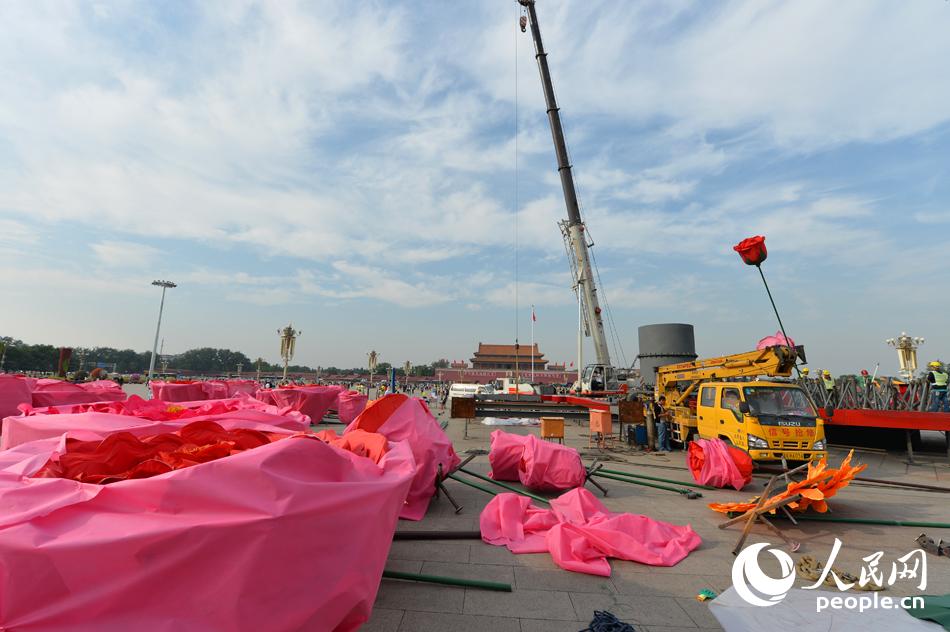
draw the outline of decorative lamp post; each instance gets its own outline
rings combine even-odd
[[[373,386],[373,382],[374,374],[378,364],[379,356],[375,350],[372,350],[368,355],[368,368],[370,372],[370,377],[369,384],[367,390],[367,394],[369,397],[370,390]]]
[[[900,367],[899,373],[903,379],[910,381],[913,377],[918,368],[917,359],[917,349],[919,345],[925,343],[925,338],[910,336],[905,332],[901,332],[900,337],[887,339],[885,342],[893,347],[897,350]]]
[[[297,336],[302,335],[302,331],[295,330],[291,324],[287,325],[289,326],[277,331],[281,338],[281,357],[284,363],[283,374],[283,382],[287,381],[289,362],[293,357],[295,350],[295,341]]]
[[[238,363],[237,366],[237,378],[240,379],[241,377],[242,370],[243,366],[243,363]]]
[[[151,381],[153,377],[157,354],[160,330],[165,296],[166,290],[177,287],[175,283],[163,280],[155,280],[151,284],[162,288],[162,293],[156,330],[150,362],[148,377],[148,381]]]
[[[408,385],[409,377],[412,371],[412,366],[411,362],[407,360],[404,365],[405,383],[405,390],[408,391]]]
[[[256,361],[256,381],[260,383],[261,377],[261,369],[263,360],[260,356]]]

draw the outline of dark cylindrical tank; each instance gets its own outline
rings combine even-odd
[[[640,361],[641,375],[644,383],[653,386],[655,382],[656,367],[696,360],[694,329],[691,324],[668,323],[641,326],[638,328],[639,350],[638,357]]]

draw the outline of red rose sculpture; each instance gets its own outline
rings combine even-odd
[[[767,250],[765,244],[765,236],[754,236],[743,240],[733,248],[738,252],[745,264],[758,266],[767,259]]]

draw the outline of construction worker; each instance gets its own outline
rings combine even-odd
[[[930,370],[928,374],[928,381],[931,385],[931,389],[932,395],[931,404],[928,410],[931,412],[950,412],[950,407],[948,407],[948,379],[950,376],[940,362],[936,361],[931,361],[928,366]]]
[[[870,385],[871,381],[870,374],[866,369],[862,369],[860,373],[859,384],[866,389]]]
[[[821,377],[824,388],[826,392],[827,400],[827,404],[833,406],[835,398],[835,382],[829,370],[823,370],[821,373]]]
[[[662,451],[671,452],[672,450],[670,443],[670,431],[669,422],[671,417],[671,413],[666,407],[666,396],[661,396],[653,405],[654,418],[658,432],[657,441],[657,447],[658,451]]]

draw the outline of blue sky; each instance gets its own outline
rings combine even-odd
[[[0,286],[5,302],[1,333],[32,342],[150,348],[159,295],[151,280],[165,277],[181,285],[168,295],[163,332],[168,353],[208,344],[277,359],[277,328],[291,321],[303,331],[296,360],[316,366],[361,364],[370,348],[392,363],[468,358],[479,343],[530,339],[530,303],[537,306],[536,338],[550,359],[570,361],[575,354],[576,309],[557,221],[565,215],[530,37],[518,31],[515,2],[236,2],[14,2],[0,4]],[[765,268],[789,333],[807,348],[811,366],[851,372],[881,363],[882,373],[896,372],[896,354],[882,342],[904,331],[927,338],[921,359],[950,358],[946,261],[950,252],[950,4],[940,0],[890,1],[707,2],[539,0],[538,10],[596,258],[626,364],[637,355],[637,326],[659,322],[693,322],[702,355],[745,351],[777,328],[756,272],[740,263],[731,246],[751,234],[766,234],[770,255]],[[517,225],[519,313],[515,309],[515,229]]]

